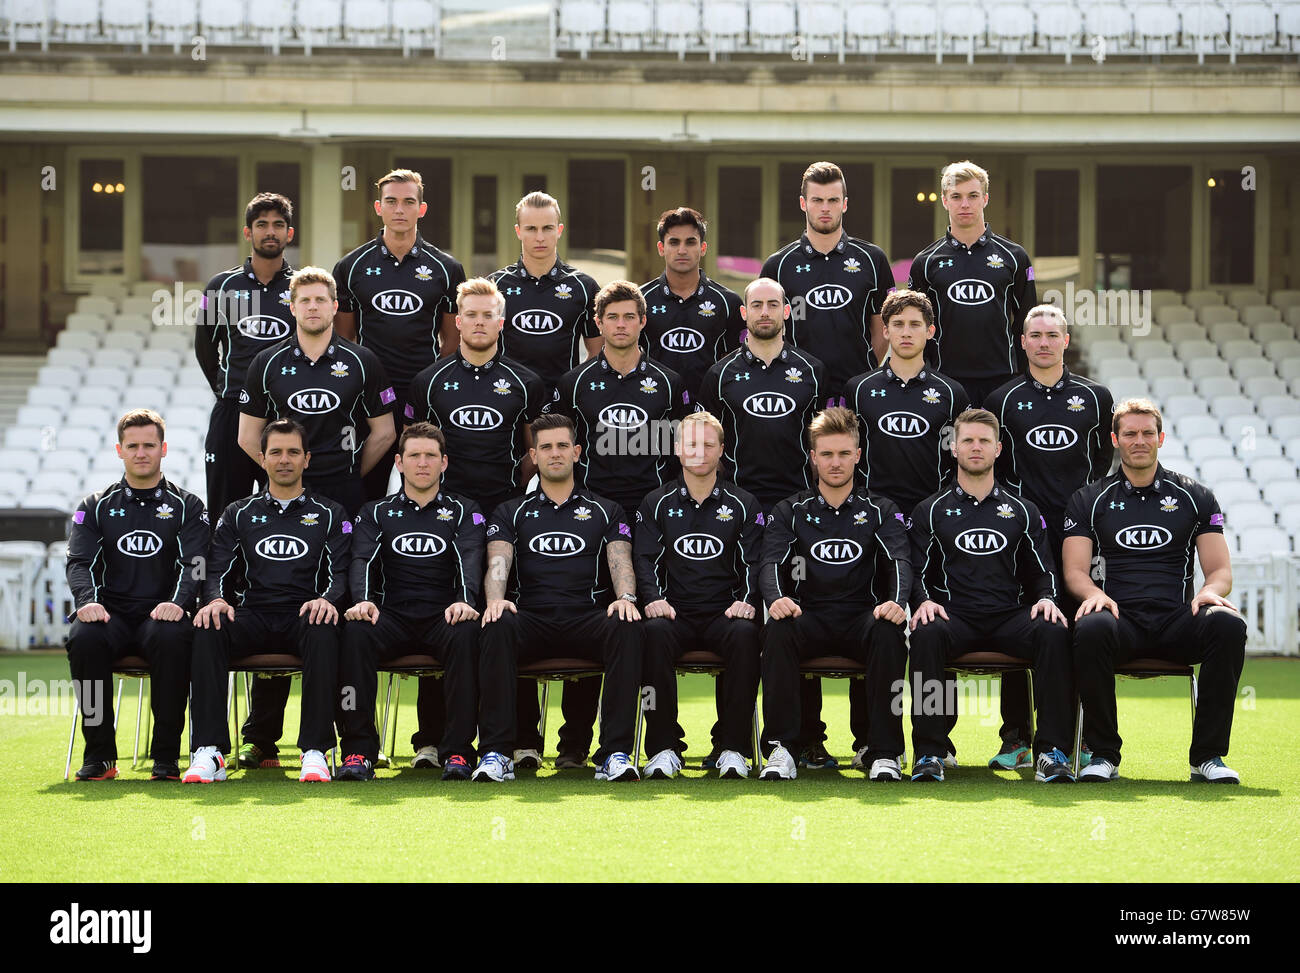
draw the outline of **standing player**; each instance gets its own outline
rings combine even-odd
[[[662,213],[657,226],[658,251],[665,261],[664,274],[640,286],[647,305],[647,318],[641,341],[641,347],[681,375],[687,391],[696,396],[709,368],[739,346],[744,328],[739,295],[706,277],[701,269],[701,260],[707,249],[705,220],[696,210],[683,206]]]
[[[508,501],[496,509],[487,533],[489,564],[480,648],[480,751],[484,754],[473,778],[498,781],[513,778],[513,764],[506,756],[515,746],[517,662],[580,652],[603,663],[604,673],[596,780],[639,780],[633,750],[643,640],[632,559],[631,527],[618,505],[574,484],[574,464],[579,451],[570,419],[560,415],[544,415],[532,425],[533,457],[539,472],[541,488],[525,497]],[[518,581],[518,602],[507,600],[507,579],[513,563]],[[602,565],[607,560],[613,594],[601,583]]]
[[[475,502],[441,490],[440,477],[448,467],[445,436],[436,426],[423,422],[406,426],[399,443],[396,465],[403,478],[403,488],[387,498],[367,504],[362,511],[353,536],[350,587],[356,602],[346,613],[340,669],[341,685],[356,687],[354,705],[343,712],[341,748],[346,757],[337,779],[372,780],[380,742],[374,720],[378,663],[412,652],[435,655],[446,669],[441,681],[449,718],[439,750],[444,765],[443,780],[468,780],[472,770],[477,707],[476,665],[479,611],[485,536],[484,518]]]
[[[195,356],[217,399],[213,407],[205,447],[207,498],[210,507],[218,512],[233,500],[247,495],[254,485],[265,483],[262,469],[238,446],[239,398],[248,364],[259,351],[288,337],[295,327],[289,299],[289,283],[293,273],[283,254],[294,237],[292,204],[285,196],[260,192],[246,206],[244,238],[251,243],[252,253],[242,265],[217,275],[208,283],[203,296],[203,318],[195,329]]]
[[[904,639],[905,608],[911,582],[908,543],[901,513],[890,500],[855,491],[854,477],[859,455],[857,420],[849,409],[834,407],[819,413],[810,425],[811,458],[818,477],[817,488],[803,491],[780,502],[767,522],[760,575],[761,591],[771,616],[764,629],[762,659],[764,729],[762,739],[768,755],[759,779],[793,779],[797,773],[792,746],[800,734],[799,660],[816,655],[842,654],[866,664],[866,697],[870,707],[868,749],[864,758],[872,781],[899,781],[902,775],[896,757],[904,748],[901,713],[893,709],[894,694],[905,673],[907,652]],[[886,598],[877,604],[872,592],[879,560],[885,574]]]
[[[598,353],[602,344],[596,326],[594,302],[598,288],[595,279],[558,259],[558,241],[564,230],[558,201],[543,192],[530,192],[517,203],[515,231],[521,245],[521,260],[492,274],[490,278],[506,297],[505,324],[501,341],[507,355],[538,374],[550,389],[555,387],[564,374],[579,364],[581,346],[585,346],[588,358]]]
[[[1167,659],[1188,665],[1200,663],[1197,700],[1189,757],[1192,781],[1239,784],[1239,774],[1225,765],[1246,638],[1246,622],[1226,598],[1232,586],[1230,555],[1223,533],[1224,517],[1212,492],[1202,484],[1159,465],[1157,452],[1164,440],[1161,412],[1147,399],[1129,399],[1116,406],[1112,421],[1112,441],[1119,453],[1120,467],[1115,473],[1076,491],[1066,510],[1064,551],[1066,584],[1080,602],[1074,636],[1074,670],[1094,754],[1080,774],[1079,781],[1104,782],[1117,778],[1122,741],[1117,726],[1114,667],[1137,656]],[[1199,559],[1205,583],[1193,597],[1193,555]],[[1091,574],[1094,553],[1101,556],[1100,586]]]
[[[1027,310],[1036,303],[1035,272],[1022,246],[993,232],[983,218],[988,201],[988,172],[968,160],[946,166],[941,177],[942,201],[951,221],[946,234],[914,257],[907,287],[927,295],[935,309],[936,333],[932,344],[927,346],[926,357],[931,366],[951,376],[964,387],[974,408],[983,407],[988,394],[1025,369],[1026,362],[1019,343]]]
[[[419,234],[418,221],[427,211],[421,175],[407,168],[390,171],[377,182],[378,197],[373,205],[384,226],[378,236],[340,258],[332,273],[338,288],[337,328],[340,335],[376,353],[394,387],[395,397],[391,404],[395,438],[402,425],[408,388],[415,375],[455,346],[455,292],[466,276],[460,261],[429,243]],[[365,474],[365,500],[375,500],[386,496],[393,460],[387,455]]]
[[[1038,305],[1027,312],[1020,343],[1028,358],[1028,372],[992,391],[985,404],[1001,423],[1002,450],[998,460],[998,481],[1034,503],[1047,520],[1047,537],[1054,561],[1061,565],[1065,510],[1073,492],[1108,475],[1113,455],[1108,427],[1114,405],[1108,388],[1067,370],[1063,358],[1070,341],[1064,312],[1052,305]],[[1004,674],[1001,687],[1001,749],[988,764],[1009,768],[1028,765],[1028,680],[1023,672]],[[1068,617],[1079,607],[1063,591],[1061,603]]]
[[[1057,606],[1058,590],[1043,517],[1035,505],[1002,488],[993,475],[999,450],[997,419],[985,409],[964,410],[955,423],[954,450],[958,467],[955,482],[923,501],[912,511],[910,526],[913,567],[911,661],[913,704],[914,781],[943,781],[947,737],[957,717],[954,684],[944,676],[946,663],[967,652],[990,648],[1032,661],[1041,717],[1034,745],[1039,782],[1074,782],[1065,758],[1073,708],[1068,622]]]
[[[680,422],[676,449],[682,465],[682,476],[648,495],[636,516],[634,548],[638,587],[647,618],[645,629],[644,684],[653,687],[655,706],[646,708],[646,753],[653,756],[643,771],[651,778],[672,778],[682,767],[676,730],[678,708],[674,663],[687,650],[703,648],[723,656],[727,670],[726,697],[718,712],[723,747],[717,762],[720,778],[742,778],[748,776],[749,720],[754,708],[759,679],[761,606],[757,580],[764,516],[753,496],[717,475],[724,435],[721,423],[707,412],[697,412]]]
[[[848,209],[847,183],[840,168],[831,162],[816,162],[806,169],[801,183],[800,206],[807,216],[804,235],[767,258],[760,276],[778,281],[797,309],[790,322],[789,342],[826,364],[829,387],[839,389],[852,377],[875,367],[884,354],[883,322],[880,313],[883,300],[895,283],[885,252],[877,245],[851,237],[843,230],[843,215]]]
[[[204,607],[196,614],[192,675],[193,758],[184,782],[207,783],[226,779],[225,756],[230,746],[226,715],[229,661],[272,646],[291,646],[302,659],[302,711],[298,745],[303,754],[300,781],[329,781],[331,775],[323,754],[333,748],[338,665],[337,605],[346,593],[350,522],[342,506],[305,488],[302,475],[309,459],[305,429],[293,419],[277,419],[261,430],[261,456],[270,481],[266,491],[228,505],[213,532],[211,561],[203,588]],[[225,600],[222,584],[238,560],[243,562],[246,587],[238,592],[237,609]]]
[[[115,718],[110,690],[112,661],[136,650],[149,661],[151,705],[155,722],[150,752],[154,760],[151,780],[178,780],[180,739],[187,699],[192,633],[186,614],[193,609],[199,588],[200,567],[208,549],[208,518],[200,500],[162,477],[161,462],[167,451],[163,418],[150,409],[129,410],[119,421],[117,453],[124,463],[124,477],[105,490],[85,498],[74,513],[68,542],[67,579],[76,607],[67,646],[71,674],[83,714],[84,760],[76,780],[104,780],[116,776]]]

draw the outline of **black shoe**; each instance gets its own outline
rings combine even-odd
[[[916,761],[914,765],[911,780],[915,782],[944,782],[944,770],[943,763],[938,757],[928,756]]]
[[[798,766],[810,769],[826,769],[831,770],[838,769],[838,761],[828,753],[822,742],[804,747],[799,757]]]
[[[1075,783],[1075,778],[1064,754],[1059,748],[1039,753],[1036,763],[1036,781],[1050,783]]]
[[[88,761],[76,772],[75,779],[79,781],[102,780],[112,779],[118,772],[114,761]]]
[[[351,754],[346,756],[341,767],[335,772],[334,779],[338,781],[369,781],[375,778],[372,761],[359,754]]]
[[[709,753],[703,760],[701,764],[702,769],[707,770],[715,769],[723,749],[715,745]]]
[[[587,768],[588,753],[578,753],[560,752],[555,762],[555,768],[558,770],[578,770]]]
[[[171,780],[180,780],[180,775],[178,761],[155,760],[152,770],[150,780],[154,781]]]
[[[445,760],[441,780],[445,781],[454,780],[470,780],[473,770],[464,757],[458,754],[453,754]]]

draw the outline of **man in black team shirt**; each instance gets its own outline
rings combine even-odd
[[[208,783],[226,779],[225,759],[230,743],[226,715],[229,660],[286,644],[297,652],[303,663],[301,724],[298,745],[303,754],[300,781],[330,781],[330,771],[323,754],[333,748],[338,679],[338,603],[346,595],[351,523],[341,505],[304,487],[303,472],[309,459],[304,428],[293,419],[278,419],[261,430],[261,453],[269,481],[267,491],[231,503],[222,514],[213,534],[211,558],[203,588],[204,607],[196,613],[192,676],[192,709],[194,752],[185,783]],[[224,585],[239,560],[247,586],[239,591],[235,609],[225,598]]]
[[[1047,537],[1055,563],[1061,564],[1065,509],[1074,491],[1108,475],[1113,454],[1108,427],[1114,404],[1108,388],[1068,371],[1062,358],[1070,342],[1064,312],[1052,305],[1039,305],[1028,311],[1020,341],[1028,359],[1028,371],[991,392],[984,404],[1000,421],[1002,448],[997,465],[998,480],[1005,487],[1034,502],[1047,521]],[[1024,672],[1003,675],[1001,687],[1002,748],[988,763],[1008,769],[1028,765],[1029,690]],[[1060,603],[1067,616],[1072,616],[1077,606],[1064,590]]]
[[[1068,622],[1057,606],[1058,590],[1043,517],[1031,501],[1017,497],[997,483],[993,474],[999,446],[997,418],[984,409],[971,409],[957,416],[953,448],[958,466],[956,480],[916,506],[909,521],[913,567],[911,661],[913,710],[914,781],[943,781],[947,736],[956,718],[955,683],[945,677],[945,666],[955,656],[989,648],[1032,661],[1041,719],[1034,744],[1038,781],[1067,783],[1073,781],[1066,759],[1073,707]]]
[[[1112,441],[1119,453],[1120,467],[1115,473],[1076,491],[1067,507],[1064,544],[1065,580],[1080,603],[1074,635],[1074,670],[1093,753],[1079,780],[1105,782],[1117,778],[1122,743],[1117,726],[1114,667],[1134,657],[1156,657],[1189,665],[1200,663],[1197,701],[1189,757],[1192,781],[1238,784],[1240,776],[1221,759],[1228,753],[1237,688],[1244,663],[1246,622],[1226,598],[1232,586],[1230,555],[1223,533],[1224,517],[1212,492],[1200,483],[1160,466],[1157,453],[1164,440],[1161,413],[1149,400],[1131,399],[1117,405],[1112,420]],[[1193,597],[1193,546],[1206,581]],[[1097,584],[1092,571],[1094,554],[1100,556]]]
[[[984,219],[989,183],[987,171],[966,160],[945,167],[941,180],[942,201],[951,221],[947,233],[914,257],[907,287],[926,294],[935,309],[936,334],[926,351],[927,362],[964,386],[973,407],[983,407],[987,394],[1026,369],[1026,360],[1018,342],[1027,310],[1037,302],[1033,271],[1027,253],[1020,245],[991,231]]]
[[[462,264],[451,255],[428,243],[419,233],[418,221],[427,210],[420,173],[405,169],[391,170],[377,182],[378,198],[373,205],[384,226],[378,236],[343,256],[334,267],[339,302],[336,325],[339,334],[376,353],[397,395],[391,404],[395,435],[400,432],[410,383],[416,374],[456,346],[455,295],[457,286],[466,278]],[[365,500],[385,497],[393,460],[387,455],[365,474]]]
[[[213,406],[205,447],[207,497],[209,506],[218,512],[235,499],[246,496],[255,483],[265,483],[263,470],[238,446],[239,398],[248,364],[259,351],[288,337],[296,327],[289,300],[289,282],[293,272],[283,254],[294,237],[292,204],[285,196],[261,192],[247,204],[244,238],[252,244],[252,253],[243,264],[213,277],[203,294],[203,316],[195,330],[195,356],[218,401]]]
[[[707,226],[701,213],[684,206],[663,212],[657,225],[659,254],[665,259],[665,270],[661,276],[640,286],[647,305],[647,320],[641,339],[642,349],[681,375],[686,389],[695,397],[709,368],[739,346],[744,328],[739,295],[706,277],[701,268],[701,261],[708,248],[705,239]]]
[[[192,632],[186,613],[193,609],[208,545],[208,518],[200,500],[162,477],[161,462],[166,450],[163,418],[149,409],[128,411],[118,422],[118,454],[125,466],[122,479],[101,492],[86,497],[74,513],[68,541],[67,578],[76,606],[67,645],[71,674],[83,714],[84,760],[76,780],[103,780],[117,776],[113,702],[109,692],[112,662],[118,657],[136,650],[149,661],[154,728],[151,752],[154,762],[151,780],[179,780],[179,746],[187,699]]]
[[[716,764],[721,778],[742,778],[748,776],[749,724],[759,682],[761,605],[757,581],[764,516],[753,496],[717,475],[724,434],[721,423],[707,412],[697,412],[680,422],[676,449],[682,465],[681,477],[648,494],[636,516],[634,550],[638,587],[646,615],[643,683],[653,688],[655,705],[646,707],[646,754],[652,757],[643,770],[648,778],[672,778],[682,767],[676,730],[678,709],[674,664],[684,651],[701,648],[718,653],[725,661],[728,678],[724,705],[718,709],[723,748]]]
[[[870,708],[867,761],[871,781],[896,781],[902,778],[896,758],[904,746],[901,712],[894,709],[893,699],[906,668],[905,604],[911,584],[908,544],[902,513],[887,499],[855,490],[854,475],[859,456],[857,420],[850,410],[834,406],[817,415],[810,426],[811,457],[818,479],[816,488],[793,495],[775,506],[765,529],[760,585],[770,616],[763,633],[762,668],[764,729],[761,740],[768,755],[759,779],[793,779],[798,772],[790,746],[800,731],[799,660],[838,653],[866,664],[866,695]],[[886,599],[877,603],[872,591],[878,564],[885,575]]]
[[[378,663],[410,653],[431,654],[446,668],[441,681],[449,718],[440,747],[444,780],[469,780],[473,765],[477,707],[478,604],[481,591],[486,521],[475,501],[441,490],[440,477],[448,467],[445,436],[436,426],[422,422],[407,426],[400,440],[396,462],[404,487],[385,499],[364,506],[353,534],[350,588],[356,603],[346,612],[339,683],[355,688],[354,705],[343,709],[341,749],[346,756],[337,780],[371,780],[380,742],[374,720]]]
[[[506,298],[505,323],[500,341],[506,354],[537,374],[552,389],[564,374],[579,364],[581,346],[585,346],[589,358],[599,352],[601,343],[595,319],[594,304],[598,286],[594,278],[561,261],[557,255],[558,241],[563,231],[558,201],[544,192],[530,192],[517,203],[515,231],[521,246],[520,261],[489,276]]]
[[[838,390],[852,377],[877,366],[885,351],[881,305],[895,281],[886,255],[879,246],[847,235],[842,226],[843,216],[849,205],[845,178],[839,167],[829,162],[810,164],[802,179],[800,205],[807,217],[805,234],[766,259],[761,276],[778,281],[796,308],[789,325],[789,343],[825,363],[829,388]]]
[[[498,506],[488,529],[488,570],[485,582],[486,600],[480,644],[480,762],[473,779],[496,781],[513,779],[513,763],[506,755],[514,749],[518,662],[558,655],[589,657],[602,661],[604,673],[596,780],[630,781],[639,779],[632,750],[642,662],[643,635],[636,600],[630,523],[617,504],[574,485],[573,470],[578,451],[571,421],[562,415],[544,415],[533,424],[533,456],[541,482],[538,491]],[[517,575],[517,603],[506,598],[511,565]],[[606,560],[611,584],[608,588],[601,579]]]

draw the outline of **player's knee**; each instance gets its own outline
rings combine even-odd
[[[1118,631],[1118,620],[1107,611],[1092,612],[1077,621],[1075,629],[1073,643],[1076,653],[1081,650],[1096,651],[1107,645],[1112,644]]]
[[[1209,639],[1214,642],[1244,649],[1247,633],[1245,618],[1231,609],[1220,606],[1212,606],[1204,609],[1206,616],[1203,624]]]

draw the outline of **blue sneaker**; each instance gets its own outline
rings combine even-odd
[[[1020,741],[1004,742],[998,753],[988,761],[989,768],[1008,770],[1023,769],[1033,766],[1032,754],[1030,748],[1024,743]]]
[[[472,774],[472,780],[478,782],[501,782],[515,779],[513,762],[502,753],[493,751],[485,754],[481,757],[478,766]]]
[[[1035,779],[1039,782],[1056,783],[1074,783],[1075,779],[1068,764],[1065,754],[1058,748],[1038,754]]]
[[[911,780],[915,782],[944,782],[944,765],[941,759],[933,756],[928,756],[918,760],[914,765]]]
[[[612,753],[595,773],[595,779],[621,782],[628,781],[638,781],[640,777],[635,764],[626,753]]]

